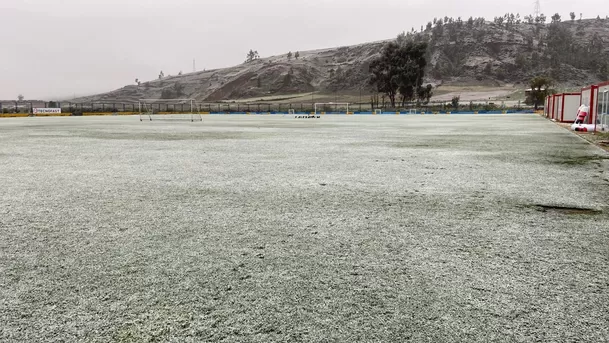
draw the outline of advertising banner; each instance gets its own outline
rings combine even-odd
[[[34,114],[59,114],[61,113],[61,109],[59,108],[34,108],[33,111]]]

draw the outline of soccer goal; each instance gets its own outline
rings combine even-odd
[[[329,113],[338,114],[349,114],[349,103],[336,103],[330,102],[328,103],[315,103],[314,106],[315,115],[322,114],[331,114]]]
[[[193,122],[198,121],[202,121],[202,117],[200,113],[200,108],[194,99],[140,99],[139,101],[140,121],[174,120],[189,121]]]
[[[382,110],[380,109],[374,109],[374,114],[376,115],[380,115],[382,114]]]

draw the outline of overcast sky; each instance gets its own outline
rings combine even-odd
[[[192,59],[196,59],[197,69],[225,67],[241,63],[249,49],[258,50],[262,57],[295,51],[347,45],[392,38],[402,31],[419,28],[435,17],[451,16],[455,17],[483,16],[489,19],[508,12],[526,15],[533,11],[533,0],[492,1],[470,0],[257,0],[0,0],[0,99],[14,99],[21,93],[28,99],[62,97],[108,91],[133,83],[135,78],[150,80],[156,78],[161,69],[167,74],[192,71]],[[560,13],[565,19],[571,11],[592,17],[609,15],[607,0],[542,0],[542,12],[547,14]]]

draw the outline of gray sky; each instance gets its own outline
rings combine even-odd
[[[0,0],[0,99],[15,99],[20,92],[28,99],[62,97],[108,91],[133,83],[135,78],[150,80],[156,78],[160,70],[172,75],[192,71],[192,59],[196,57],[197,69],[224,67],[242,63],[249,48],[258,50],[262,57],[296,51],[355,44],[394,37],[403,30],[418,29],[434,17],[483,16],[489,19],[508,12],[524,15],[532,12],[534,0],[493,1],[471,0],[309,0],[303,1],[281,0],[48,0]],[[606,0],[584,0],[576,2],[565,0],[542,0],[542,11],[547,15],[559,12],[565,19],[572,10],[587,17],[605,16],[609,14]]]

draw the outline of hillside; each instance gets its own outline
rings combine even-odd
[[[470,86],[475,85],[498,86],[523,83],[535,75],[542,74],[549,75],[562,87],[576,87],[609,78],[607,67],[609,60],[609,19],[594,19],[557,22],[550,24],[537,24],[497,20],[490,22],[479,19],[464,21],[446,18],[430,24],[421,32],[406,33],[402,38],[429,41],[427,82],[437,85],[455,85]],[[371,91],[368,85],[368,66],[381,50],[385,42],[374,42],[359,45],[300,52],[300,57],[288,59],[287,54],[259,59],[233,67],[172,76],[128,86],[107,93],[75,99],[74,102],[108,101],[135,101],[142,99],[194,98],[198,101],[213,102],[244,99],[257,99],[270,96],[302,94],[310,92],[352,94]]]

